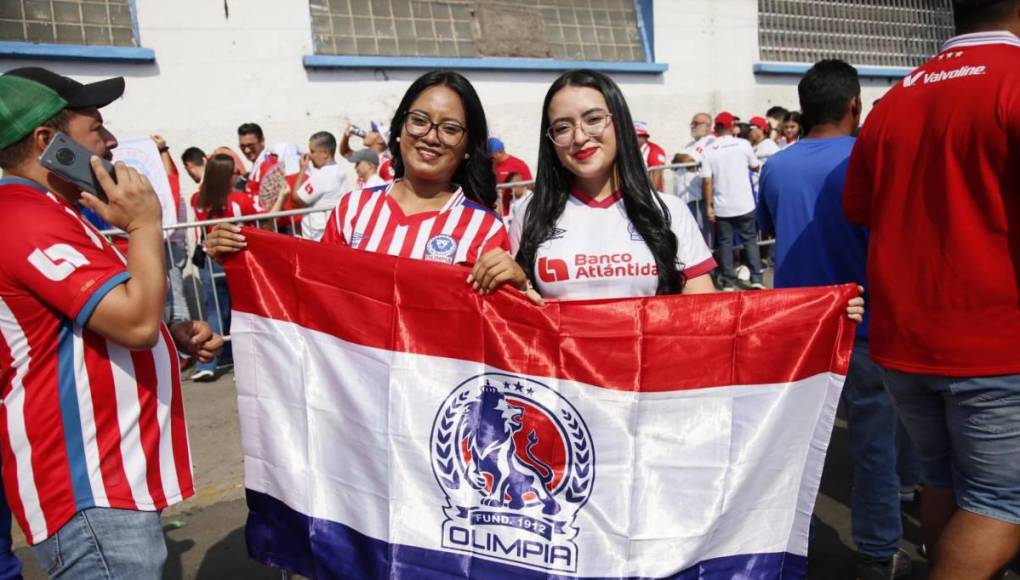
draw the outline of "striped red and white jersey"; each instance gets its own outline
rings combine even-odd
[[[75,513],[95,506],[144,511],[161,510],[194,494],[194,489],[176,351],[168,328],[162,326],[158,344],[150,350],[131,351],[86,328],[90,316],[107,293],[130,278],[123,257],[66,202],[33,182],[17,179],[0,180],[0,230],[10,233],[0,258],[0,433],[4,490],[12,512],[32,545],[54,535]]]
[[[459,187],[440,211],[424,212],[407,216],[389,193],[393,184],[351,192],[344,195],[330,217],[321,242],[345,245],[353,248],[397,256],[451,264],[472,265],[481,255],[494,248],[509,249],[509,238],[501,219],[495,212],[467,199]]]

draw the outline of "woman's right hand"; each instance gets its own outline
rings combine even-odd
[[[235,224],[224,223],[215,226],[211,232],[206,236],[205,247],[206,254],[211,258],[219,260],[224,256],[238,252],[246,248],[246,238],[241,232],[241,227]]]

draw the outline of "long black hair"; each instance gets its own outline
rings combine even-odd
[[[418,96],[427,89],[434,86],[446,86],[458,94],[465,111],[467,132],[464,137],[467,141],[466,153],[471,157],[461,161],[451,181],[462,187],[466,197],[488,208],[494,208],[497,197],[492,162],[486,148],[488,136],[487,121],[481,101],[471,83],[461,74],[450,71],[430,71],[420,77],[409,87],[395,112],[391,122],[388,146],[392,156],[391,164],[396,178],[403,178],[404,170],[398,139],[403,130],[403,125],[410,107]]]
[[[666,206],[654,189],[645,169],[631,116],[623,94],[614,81],[604,74],[589,70],[575,70],[564,73],[550,86],[543,103],[537,173],[533,197],[524,218],[522,240],[516,259],[533,283],[537,284],[535,273],[536,254],[539,246],[552,237],[556,223],[564,211],[573,183],[574,175],[561,164],[551,141],[547,136],[550,123],[548,113],[552,97],[565,87],[571,86],[592,88],[600,92],[607,102],[617,142],[615,167],[627,217],[651,251],[657,264],[658,276],[657,294],[676,294],[682,291],[685,281],[678,260],[678,240],[670,228],[671,218]]]

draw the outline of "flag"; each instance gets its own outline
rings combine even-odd
[[[480,297],[466,284],[467,269],[395,258],[246,229],[249,249],[226,262],[233,307],[232,333],[249,511],[246,531],[250,555],[259,561],[315,578],[797,578],[805,575],[809,523],[855,332],[844,310],[857,289],[849,286],[794,290],[550,303],[539,309],[512,288]]]

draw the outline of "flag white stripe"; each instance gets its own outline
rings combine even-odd
[[[7,410],[8,433],[11,440],[20,444],[13,446],[18,482],[18,494],[23,506],[31,537],[30,542],[46,536],[48,532],[38,493],[32,461],[32,448],[26,433],[25,412],[25,403],[26,393],[23,380],[32,363],[30,348],[27,338],[13,314],[4,300],[0,297],[0,333],[7,344],[13,360],[13,366],[15,370],[10,392],[3,402]]]

